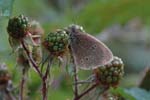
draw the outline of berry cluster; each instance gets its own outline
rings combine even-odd
[[[45,39],[44,40],[43,44],[46,49],[51,53],[55,55],[59,55],[65,52],[67,47],[68,47],[69,41],[69,37],[66,32],[62,30],[59,30],[53,33],[49,33]]]
[[[101,84],[108,86],[114,86],[118,85],[119,81],[122,77],[124,73],[124,65],[121,59],[117,57],[114,57],[113,61],[110,63],[97,69],[97,77]]]
[[[26,34],[28,30],[29,26],[28,18],[22,15],[19,15],[21,16],[10,18],[12,19],[9,19],[7,30],[10,36],[16,39],[19,39],[25,37]]]

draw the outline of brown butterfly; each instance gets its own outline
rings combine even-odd
[[[66,30],[66,31],[70,36],[70,45],[71,53],[72,55],[76,66],[82,69],[87,70],[95,69],[96,68],[106,64],[112,61],[113,57],[113,55],[110,49],[103,43],[91,35],[86,33],[81,26],[75,25],[73,24],[69,26]]]

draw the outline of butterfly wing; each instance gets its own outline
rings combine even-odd
[[[85,70],[89,70],[94,69],[101,66],[106,64],[113,60],[113,55],[112,53],[106,45],[105,45],[100,41],[94,37],[88,34],[84,33],[80,31],[76,31],[76,33],[70,33],[72,34],[71,37],[71,43],[70,43],[73,59],[74,57],[74,61],[77,66],[78,67]]]

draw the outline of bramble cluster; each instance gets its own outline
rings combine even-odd
[[[65,52],[67,47],[68,47],[69,41],[69,37],[66,32],[62,30],[58,30],[58,31],[51,33],[50,32],[44,40],[43,44],[46,49],[51,53],[55,55],[59,55]]]
[[[19,17],[14,17],[9,19],[7,30],[10,36],[16,39],[19,39],[25,37],[25,36],[27,33],[29,26],[28,18],[22,15],[17,16]]]
[[[98,71],[98,78],[101,84],[108,86],[114,86],[118,85],[118,84],[124,73],[124,66],[123,62],[120,58],[116,57],[114,57],[113,61],[110,63],[106,65],[99,68]]]

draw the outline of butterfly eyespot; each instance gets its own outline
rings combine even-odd
[[[92,46],[91,49],[94,50],[98,47],[97,46],[96,44]]]
[[[85,63],[84,62],[83,59],[80,60],[81,64]]]
[[[84,58],[86,59],[84,60],[89,61],[89,58],[87,57]]]

